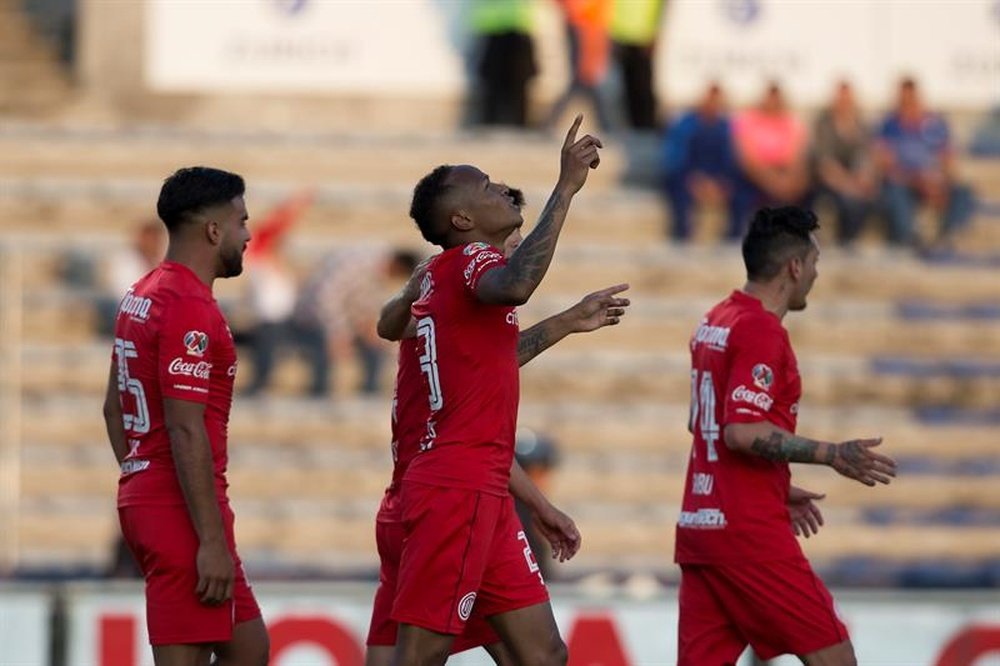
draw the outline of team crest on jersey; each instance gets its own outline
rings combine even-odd
[[[197,357],[202,357],[207,349],[209,341],[207,334],[203,332],[195,330],[191,330],[184,335],[183,342],[188,354]]]
[[[474,242],[469,244],[464,248],[463,253],[464,255],[469,256],[481,250],[484,250],[490,247],[490,245],[484,242]]]
[[[471,615],[477,595],[476,592],[469,592],[461,598],[457,607],[457,611],[459,616],[462,621],[467,621]]]
[[[754,384],[759,388],[760,388],[768,392],[773,384],[773,371],[765,364],[761,363],[755,365],[752,369],[752,376]]]

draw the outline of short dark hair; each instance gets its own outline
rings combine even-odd
[[[446,240],[447,229],[439,227],[436,219],[438,215],[438,205],[441,198],[451,186],[446,182],[453,169],[453,165],[440,165],[431,172],[423,177],[414,188],[409,215],[417,225],[423,236],[428,242],[443,247]]]
[[[173,232],[177,229],[193,215],[209,207],[226,203],[232,199],[245,193],[245,184],[243,178],[239,175],[218,169],[201,166],[180,168],[165,180],[161,188],[157,204],[157,213],[169,231]]]
[[[819,227],[818,219],[811,210],[794,206],[773,208],[761,208],[754,216],[742,243],[742,252],[749,280],[767,280],[776,276],[786,261],[796,254],[805,255],[812,246],[811,233]]]

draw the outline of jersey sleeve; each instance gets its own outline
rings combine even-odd
[[[745,324],[733,331],[735,337],[725,393],[724,423],[752,423],[770,420],[770,411],[774,404],[774,397],[782,388],[779,383],[785,375],[783,369],[787,358],[788,340],[785,331],[777,326],[758,325],[758,321]]]
[[[217,313],[209,303],[196,300],[177,300],[165,307],[163,323],[160,330],[159,349],[157,368],[163,398],[174,398],[207,404],[212,366],[211,359],[211,346],[222,341],[217,340],[218,328]]]
[[[502,253],[492,246],[484,243],[472,243],[463,248],[463,255],[461,264],[463,268],[462,274],[465,287],[474,294],[482,276],[494,268],[506,266],[506,260]]]

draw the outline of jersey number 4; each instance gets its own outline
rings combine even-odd
[[[716,404],[715,391],[710,371],[702,372],[699,380],[699,370],[691,369],[691,392],[690,423],[692,430],[697,429],[706,446],[706,460],[713,463],[718,460],[716,444],[720,437],[720,430],[716,417]]]
[[[133,396],[135,405],[135,413],[123,413],[123,421],[125,430],[137,434],[144,434],[149,432],[150,427],[149,410],[144,389],[141,381],[129,375],[128,361],[132,358],[137,358],[138,354],[133,342],[119,338],[115,338],[115,354],[117,362],[117,383],[119,394],[129,393]]]

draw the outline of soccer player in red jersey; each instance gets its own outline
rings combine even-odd
[[[562,146],[560,177],[534,229],[507,261],[499,249],[511,232],[523,225],[520,209],[506,186],[492,182],[485,173],[471,166],[439,166],[416,185],[410,212],[425,239],[445,249],[430,262],[411,312],[416,320],[418,359],[429,401],[429,414],[420,441],[420,451],[409,464],[400,493],[405,538],[392,617],[400,626],[392,663],[396,666],[443,664],[474,609],[489,620],[516,662],[527,666],[563,665],[567,652],[555,623],[547,592],[526,540],[518,539],[518,520],[508,491],[519,397],[518,368],[519,329],[515,307],[527,302],[548,269],[571,201],[586,181],[589,169],[598,167],[600,141],[589,135],[576,139],[582,116],[577,116]],[[546,346],[544,333],[525,343],[527,349]]]
[[[394,463],[392,480],[384,495],[376,520],[376,539],[380,560],[380,583],[375,595],[366,652],[366,666],[389,666],[397,637],[397,623],[390,618],[395,595],[404,534],[400,510],[399,489],[409,463],[419,451],[419,442],[425,428],[429,409],[427,392],[419,362],[414,322],[409,307],[418,298],[426,263],[421,264],[399,294],[384,305],[378,324],[379,335],[387,339],[400,341],[397,375],[392,407],[392,454]],[[618,285],[588,295],[572,308],[547,319],[519,335],[518,364],[523,366],[544,349],[538,344],[529,349],[527,344],[542,334],[552,344],[572,333],[592,331],[607,325],[617,325],[630,301],[613,296],[627,289],[627,285]],[[511,468],[510,492],[530,507],[540,531],[551,543],[553,557],[563,561],[571,559],[580,546],[580,536],[573,521],[547,501],[515,461]],[[516,663],[486,619],[474,609],[461,635],[457,636],[451,648],[451,654],[482,646],[499,666],[512,666]],[[509,257],[521,240],[519,231],[514,231],[505,243],[504,254]],[[519,206],[524,201],[519,191],[509,190]]]
[[[115,341],[104,411],[110,443],[122,470],[117,499],[122,532],[145,577],[148,632],[156,666],[207,666],[214,654],[216,664],[235,666],[264,666],[268,659],[268,638],[261,614],[242,567],[233,538],[234,516],[227,497],[227,432],[237,360],[231,333],[211,291],[215,279],[240,275],[244,250],[250,238],[242,177],[206,166],[179,169],[163,183],[156,208],[170,235],[166,260],[132,286],[121,302],[115,328]]]
[[[895,472],[895,461],[874,451],[882,438],[850,440],[838,443],[813,440],[795,434],[801,387],[796,358],[782,321],[788,311],[801,311],[818,273],[817,217],[810,211],[795,207],[759,210],[741,245],[748,282],[708,312],[691,338],[691,406],[689,428],[694,436],[682,508],[676,531],[675,559],[681,567],[678,666],[732,666],[749,643],[764,660],[792,653],[809,665],[850,666],[857,664],[846,628],[836,614],[830,593],[812,570],[794,535],[815,533],[823,519],[814,501],[823,496],[792,486],[789,462],[828,465],[842,475],[870,486],[889,483]]]

